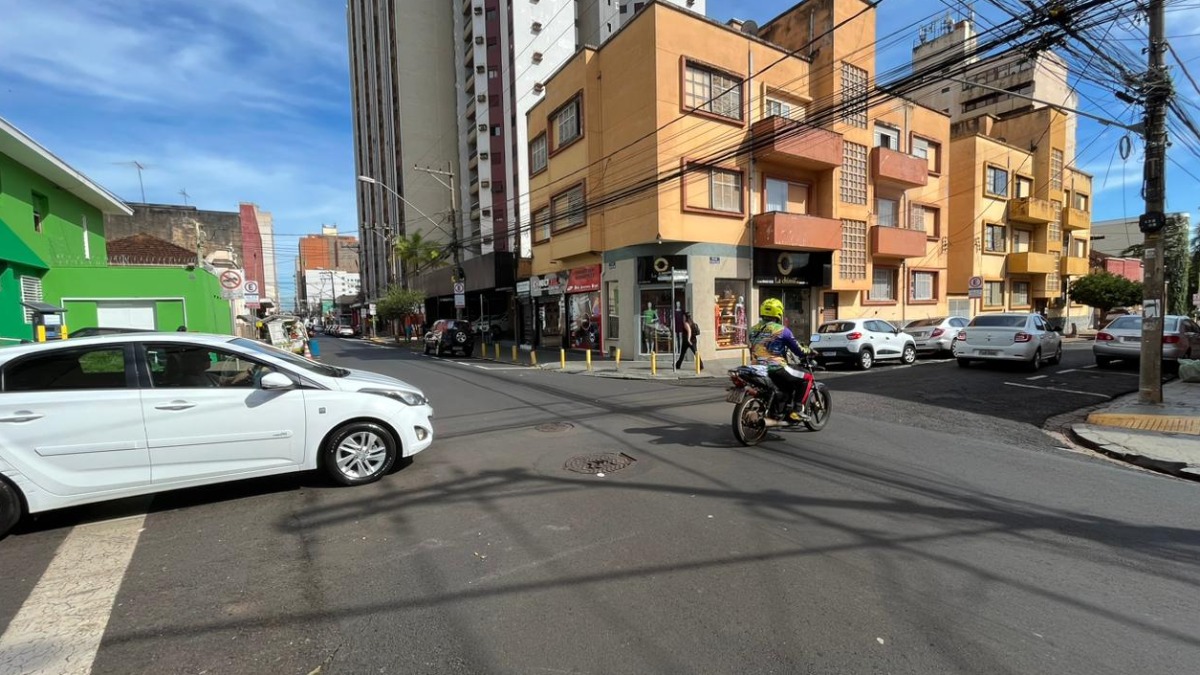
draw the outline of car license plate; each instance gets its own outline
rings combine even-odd
[[[925,341],[918,341],[915,343],[917,347],[923,347],[929,344]]]
[[[729,390],[726,398],[726,402],[737,404],[742,402],[747,394],[744,388],[734,388]]]
[[[832,356],[836,354],[836,350],[821,350],[820,353],[824,356]]]
[[[1138,342],[1142,339],[1140,337],[1132,336],[1123,336],[1122,339],[1123,342]]]
[[[1001,353],[997,350],[983,349],[979,349],[981,350],[977,350],[977,354],[981,356],[995,356]]]

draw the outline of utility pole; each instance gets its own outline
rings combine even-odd
[[[1166,114],[1168,103],[1172,94],[1170,81],[1164,62],[1164,53],[1167,48],[1164,35],[1164,0],[1148,0],[1149,66],[1144,80],[1146,141],[1144,169],[1145,212],[1139,219],[1139,227],[1145,235],[1144,263],[1146,274],[1144,289],[1142,336],[1139,382],[1139,403],[1160,405],[1163,401],[1162,386],[1162,339],[1166,304],[1164,300],[1164,245],[1162,231],[1166,224],[1165,209],[1165,194],[1166,186],[1165,167],[1167,143]]]
[[[452,280],[458,282],[465,282],[465,275],[462,269],[461,248],[459,238],[459,231],[455,206],[454,173],[450,170],[444,170],[415,166],[414,169],[431,175],[450,191],[450,200],[449,219],[452,251],[454,266]],[[463,308],[455,306],[455,319],[462,319]],[[443,181],[439,176],[445,176],[448,181]]]

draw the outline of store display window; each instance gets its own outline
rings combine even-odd
[[[744,280],[726,280],[718,279],[715,283],[715,303],[714,316],[716,345],[718,349],[743,347],[747,346],[748,314],[746,303],[748,292],[748,283]]]

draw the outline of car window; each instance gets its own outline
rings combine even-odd
[[[970,323],[967,319],[959,317],[952,320],[951,325],[960,328],[965,327]]]
[[[968,325],[971,327],[1015,327],[1020,328],[1025,326],[1027,317],[1021,316],[991,315],[981,315],[974,318]]]
[[[276,371],[273,367],[234,353],[197,345],[177,343],[149,344],[144,346],[152,384],[156,388],[256,388],[263,375]]]
[[[1141,330],[1142,324],[1142,318],[1139,316],[1122,316],[1111,322],[1106,328],[1116,330]]]
[[[1032,319],[1034,329],[1042,331],[1048,330],[1046,325],[1040,316],[1034,316]]]
[[[229,342],[234,345],[279,359],[291,366],[317,374],[329,377],[343,377],[349,374],[349,370],[321,363],[283,349],[261,342],[244,338],[238,338]]]
[[[820,326],[817,331],[818,334],[832,334],[848,332],[855,328],[854,324],[850,322],[830,322]]]
[[[884,321],[878,320],[873,320],[865,322],[865,327],[872,332],[885,333],[891,333],[895,331],[894,327],[890,324]]]
[[[127,387],[125,350],[123,346],[109,346],[88,349],[59,350],[18,360],[7,367],[4,373],[4,390],[8,392],[101,389],[119,389]]]
[[[1180,322],[1180,318],[1167,318],[1164,323],[1164,332],[1175,333],[1180,332],[1179,328]]]

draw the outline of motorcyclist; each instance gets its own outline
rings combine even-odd
[[[786,355],[789,351],[801,358],[812,350],[799,343],[790,329],[782,324],[784,310],[782,302],[775,298],[767,298],[760,306],[760,321],[751,328],[749,333],[751,355],[756,363],[767,367],[769,379],[787,394],[802,394],[796,398],[794,408],[789,417],[790,421],[799,422],[805,420],[804,405],[812,388],[812,377],[806,372],[793,369],[788,366]]]

